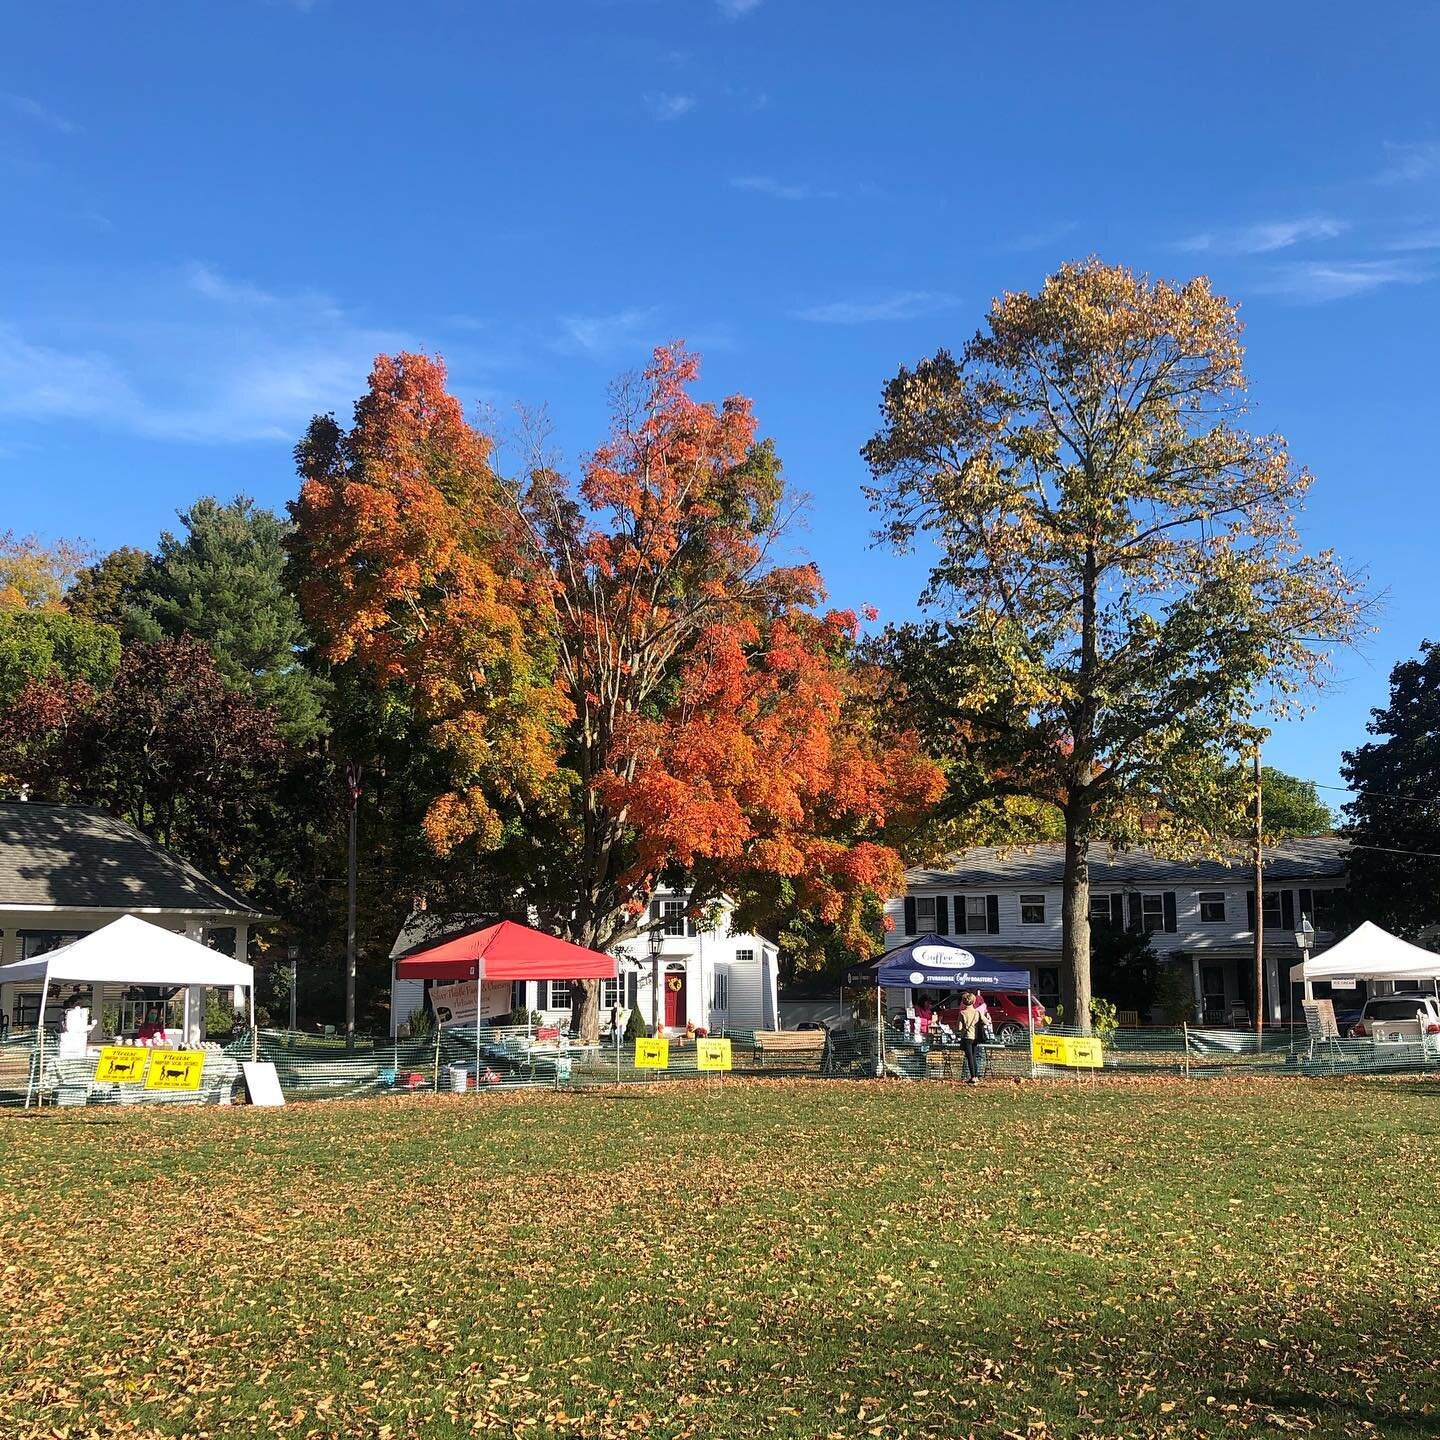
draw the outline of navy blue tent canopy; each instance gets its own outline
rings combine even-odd
[[[846,972],[845,983],[852,986],[879,986],[883,988],[938,988],[953,989],[982,988],[1027,991],[1032,983],[1028,970],[1005,967],[988,955],[970,949],[952,939],[927,933],[862,965],[853,966]]]

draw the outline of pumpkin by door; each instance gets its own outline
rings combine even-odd
[[[664,1023],[667,1028],[683,1027],[687,1020],[686,991],[686,974],[682,971],[673,971],[666,974],[664,980]]]

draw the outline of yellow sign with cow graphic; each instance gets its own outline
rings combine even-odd
[[[157,1049],[151,1052],[150,1064],[145,1080],[145,1089],[150,1090],[193,1091],[200,1088],[206,1052],[163,1049]]]
[[[667,1069],[669,1061],[669,1038],[662,1037],[641,1038],[636,1040],[634,1064],[636,1069]]]
[[[730,1071],[732,1067],[732,1043],[729,1039],[711,1038],[704,1038],[696,1040],[696,1070],[701,1071]]]
[[[150,1054],[149,1050],[131,1046],[105,1046],[100,1051],[95,1078],[98,1083],[123,1084],[137,1084],[143,1081]]]
[[[1034,1063],[1060,1067],[1087,1068],[1103,1068],[1103,1048],[1101,1040],[1091,1037],[1061,1036],[1036,1034],[1032,1039],[1032,1059]]]

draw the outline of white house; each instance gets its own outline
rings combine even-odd
[[[617,980],[601,982],[600,1008],[603,1024],[616,1007],[623,1026],[631,1009],[637,1008],[648,1027],[657,1021],[665,1030],[682,1031],[688,1025],[719,1035],[731,1030],[778,1028],[777,975],[778,951],[774,943],[754,934],[731,933],[729,906],[723,906],[714,926],[700,930],[686,917],[687,897],[683,892],[660,889],[651,901],[651,916],[660,923],[661,948],[652,962],[647,936],[626,943]],[[489,922],[478,918],[437,917],[424,911],[411,914],[392,948],[391,1034],[425,1005],[426,981],[395,979],[393,965],[402,955]],[[562,1022],[570,1016],[570,987],[567,981],[537,982],[517,982],[512,997],[514,1008],[537,1011],[546,1023]]]
[[[1147,931],[1158,959],[1183,956],[1191,970],[1196,1020],[1213,1022],[1254,1015],[1254,897],[1251,868],[1246,860],[1185,862],[1167,859],[1142,848],[1116,852],[1099,842],[1089,848],[1091,922]],[[1030,970],[1037,998],[1050,1009],[1060,1000],[1061,904],[1065,849],[1059,843],[1008,848],[978,847],[955,854],[937,867],[907,871],[907,893],[886,903],[888,949],[917,934],[965,935],[976,949]],[[1287,972],[1299,955],[1294,935],[1308,919],[1314,930],[1314,950],[1324,950],[1334,939],[1329,921],[1346,880],[1345,843],[1336,836],[1295,838],[1263,850],[1263,936],[1266,1020],[1277,1023],[1291,1008]]]

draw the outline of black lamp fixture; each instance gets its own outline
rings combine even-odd
[[[658,958],[663,946],[663,936],[661,924],[656,924],[649,930],[647,938],[649,954],[652,961]]]

